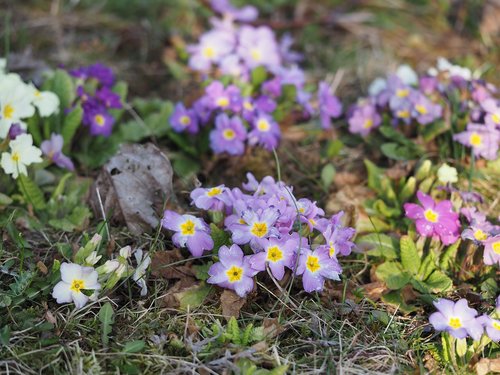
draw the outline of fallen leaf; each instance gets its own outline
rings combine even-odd
[[[163,299],[163,305],[168,308],[184,310],[191,309],[202,305],[205,299],[213,288],[205,283],[197,283],[194,278],[187,277],[177,282],[166,294]]]
[[[42,273],[45,275],[47,275],[48,271],[48,269],[46,265],[41,261],[38,261],[36,265],[37,267],[40,271]]]
[[[492,359],[487,358],[483,358],[476,364],[475,368],[476,372],[477,375],[485,375],[489,373],[500,373],[500,358]]]
[[[55,325],[56,325],[57,321],[53,314],[52,314],[50,310],[47,310],[45,314],[45,319],[49,322]]]
[[[339,172],[334,176],[334,181],[335,185],[339,187],[343,187],[347,185],[357,185],[361,183],[364,177],[360,174],[359,173],[343,172]]]
[[[191,262],[183,262],[184,258],[178,248],[173,250],[156,252],[153,256],[152,265],[152,274],[157,277],[161,277],[167,279],[181,279],[187,277],[193,277],[195,274],[191,266]]]
[[[232,290],[225,289],[221,295],[220,299],[222,310],[222,314],[227,318],[234,317],[238,318],[241,309],[246,302],[248,300],[239,296]]]
[[[97,217],[102,217],[101,202],[107,218],[125,222],[129,230],[136,235],[149,232],[159,224],[159,219],[165,201],[173,196],[172,179],[173,172],[169,159],[154,145],[150,143],[143,145],[138,144],[128,145],[122,145],[118,153],[104,166],[95,183],[91,192],[91,204]]]
[[[384,293],[388,290],[384,281],[375,281],[375,282],[369,283],[362,286],[365,296],[367,297],[371,300],[375,301],[379,300]]]
[[[265,318],[263,321],[263,332],[266,338],[271,339],[269,338],[273,338],[277,336],[284,331],[284,327],[280,324],[278,318]]]

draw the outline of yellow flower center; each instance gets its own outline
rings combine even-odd
[[[311,225],[314,226],[317,224],[315,220],[312,218],[308,220]]]
[[[329,243],[329,253],[330,257],[333,257],[335,254],[336,250],[333,242],[331,240]]]
[[[480,229],[477,229],[474,233],[473,235],[475,239],[479,241],[483,241],[487,239],[488,238],[488,234],[487,234]]]
[[[268,121],[264,119],[260,119],[257,123],[257,127],[259,131],[264,132],[266,132],[270,130],[270,125]]]
[[[460,318],[456,317],[451,317],[449,320],[449,326],[453,328],[454,329],[458,329],[462,327],[462,326]]]
[[[85,289],[85,283],[83,280],[79,279],[74,279],[71,284],[70,289],[73,291],[78,293],[79,292],[83,289]]]
[[[397,112],[397,116],[400,118],[409,118],[410,116],[410,112],[407,110],[400,110]]]
[[[264,222],[257,222],[252,225],[251,233],[255,236],[261,238],[265,236],[268,232],[268,228],[266,223]]]
[[[500,115],[496,113],[492,114],[491,117],[492,121],[496,124],[500,124]]]
[[[428,111],[426,107],[422,105],[416,105],[415,107],[416,111],[422,115],[424,115],[428,113]]]
[[[407,89],[399,89],[396,91],[396,95],[401,98],[407,97],[409,94],[409,90]]]
[[[252,48],[250,52],[252,58],[256,61],[260,61],[262,59],[262,55],[261,51],[255,48]]]
[[[99,114],[94,116],[94,120],[98,126],[104,126],[105,122],[105,120],[103,116]]]
[[[251,102],[245,101],[243,104],[244,109],[249,110],[247,111],[252,111],[254,108],[253,104]]]
[[[226,272],[227,277],[228,275],[228,281],[231,283],[237,282],[241,280],[243,275],[243,268],[235,266],[233,266],[228,270]]]
[[[500,330],[500,323],[499,323],[495,321],[494,320],[492,324],[493,328],[495,328],[496,330]]]
[[[16,162],[19,162],[20,158],[20,156],[19,152],[13,152],[11,156],[11,158],[14,162],[18,163]]]
[[[215,51],[212,47],[208,46],[203,49],[203,56],[208,59],[214,58],[215,56]]]
[[[35,90],[35,91],[34,93],[35,97],[40,98],[41,96],[41,94],[39,90]]]
[[[185,126],[189,125],[191,122],[191,120],[189,116],[184,115],[180,117],[180,123]]]
[[[239,224],[246,224],[245,219],[244,221],[241,217],[238,221]]]
[[[432,209],[428,209],[424,212],[424,216],[427,221],[434,223],[436,223],[438,220],[439,215],[434,211]]]
[[[309,255],[306,262],[306,266],[308,270],[312,273],[314,273],[318,271],[321,267],[319,263],[319,259],[317,256]]]
[[[366,129],[368,129],[372,127],[373,125],[373,120],[371,119],[366,119],[364,122],[363,127]]]
[[[207,192],[207,194],[209,197],[213,197],[218,195],[222,193],[222,190],[220,188],[216,187],[212,188]]]
[[[189,236],[194,235],[195,231],[195,224],[192,220],[188,219],[188,220],[180,225],[181,233],[181,234],[185,236]]]
[[[469,141],[471,145],[477,147],[481,145],[482,143],[482,136],[475,132],[471,134],[470,137]]]
[[[495,253],[500,255],[500,241],[497,241],[492,244],[492,248]]]
[[[11,104],[6,104],[3,111],[3,117],[7,119],[11,119],[13,117],[14,109]]]
[[[225,139],[229,141],[235,138],[235,132],[231,129],[226,129],[223,131],[223,135],[224,139]]]
[[[229,99],[226,97],[222,97],[218,99],[217,98],[216,104],[220,107],[227,107],[229,104]]]
[[[302,214],[305,212],[305,208],[301,207],[298,209],[299,213],[303,213]]]
[[[279,247],[278,246],[274,246],[269,248],[268,249],[266,260],[272,262],[277,262],[283,259],[283,253]]]

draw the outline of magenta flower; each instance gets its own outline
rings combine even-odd
[[[271,238],[260,241],[264,250],[250,257],[250,264],[252,268],[258,271],[264,271],[267,263],[273,275],[278,281],[283,279],[285,272],[285,267],[293,269],[295,262],[295,253],[299,247],[299,239],[291,236],[286,236],[281,239],[275,238]]]
[[[186,109],[182,103],[177,103],[173,112],[170,118],[170,122],[172,129],[176,132],[182,132],[186,131],[192,134],[198,133],[198,120],[195,111],[190,109]]]
[[[331,119],[336,118],[340,116],[342,112],[342,104],[336,96],[332,94],[329,85],[325,82],[319,82],[318,96],[320,116],[320,119],[323,129],[327,129],[331,128]]]
[[[481,124],[470,123],[467,127],[466,131],[453,135],[454,140],[464,145],[473,149],[473,152],[476,157],[482,157],[489,160],[496,160],[498,151],[500,139],[500,131],[496,129],[495,125],[491,123],[485,125]]]
[[[500,266],[500,235],[496,235],[486,239],[483,243],[484,243],[484,247],[483,260],[486,265],[490,265],[497,264]]]
[[[244,143],[247,136],[247,132],[240,118],[236,116],[229,118],[225,113],[218,115],[215,119],[215,129],[210,132],[210,146],[215,153],[221,153],[226,152],[231,155],[240,155],[244,153],[245,147]]]
[[[381,123],[382,119],[380,115],[377,111],[374,105],[370,103],[366,103],[359,106],[353,111],[352,116],[348,119],[349,127],[349,131],[354,134],[360,134],[361,136],[365,136],[369,134],[374,128],[378,127]]]
[[[250,145],[254,145],[258,144],[270,151],[277,147],[281,136],[281,132],[279,126],[272,117],[264,113],[260,112],[254,117],[253,123],[253,129],[249,132],[248,137],[248,142]]]
[[[250,267],[249,256],[244,256],[243,252],[238,245],[233,244],[229,249],[227,246],[221,246],[218,253],[219,261],[211,266],[208,272],[209,276],[210,276],[206,283],[216,284],[224,288],[233,290],[241,297],[243,297],[250,292],[251,292],[254,286],[254,282],[253,277],[259,272]]]
[[[475,340],[480,340],[483,333],[483,326],[477,316],[477,311],[469,307],[467,300],[461,299],[455,303],[449,300],[441,298],[434,302],[434,304],[438,311],[430,315],[429,321],[436,331],[445,331],[449,333],[453,336],[460,339],[466,338],[468,335]]]
[[[488,336],[492,341],[496,342],[500,342],[500,320],[496,319],[493,318],[487,315],[484,315],[478,318],[478,319],[482,324],[485,329]]]
[[[57,134],[52,133],[50,140],[46,140],[42,142],[40,147],[43,153],[58,166],[72,171],[75,169],[73,163],[69,157],[65,156],[62,152],[63,145],[64,141],[62,136]]]
[[[105,107],[111,109],[111,108],[118,109],[122,108],[122,105],[120,96],[112,91],[109,87],[104,86],[96,91],[95,96]]]
[[[202,255],[204,251],[211,250],[213,249],[214,243],[210,235],[210,229],[204,221],[191,215],[180,215],[177,213],[172,211],[166,210],[161,222],[163,227],[169,230],[176,232],[172,238],[174,244],[179,247],[187,247],[193,256],[198,257]]]
[[[330,258],[328,250],[323,248],[319,248],[315,250],[301,248],[300,251],[299,262],[297,270],[297,275],[302,275],[303,287],[306,292],[321,291],[324,286],[325,279],[340,280],[339,276],[342,270],[336,258]]]
[[[404,206],[406,216],[415,221],[417,229],[420,235],[427,237],[432,236],[438,236],[442,242],[446,245],[452,244],[458,239],[460,226],[457,213],[453,212],[451,201],[445,200],[437,203],[428,195],[418,190],[417,196],[422,206],[411,203],[405,203]]]
[[[225,202],[224,204],[225,199],[224,198],[226,189],[224,185],[220,185],[212,188],[196,188],[191,192],[190,196],[193,201],[193,203],[197,208],[205,210],[222,211],[224,208]]]

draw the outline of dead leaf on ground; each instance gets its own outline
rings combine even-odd
[[[263,334],[264,334],[266,338],[270,339],[275,337],[282,333],[285,329],[284,328],[279,322],[278,318],[265,318],[263,321]]]
[[[190,277],[185,277],[176,282],[168,291],[163,298],[162,303],[164,307],[177,310],[181,305],[181,300],[184,293],[195,288],[199,287],[201,285],[194,278]]]
[[[375,301],[379,300],[384,293],[388,290],[387,287],[384,282],[380,281],[376,281],[363,285],[362,287],[364,291],[365,296],[374,301]]]
[[[131,232],[136,235],[149,232],[159,224],[159,219],[164,202],[173,196],[172,180],[173,172],[169,159],[153,144],[148,143],[144,145],[137,144],[129,145],[122,145],[118,153],[104,166],[93,187],[91,203],[97,217],[101,217],[101,206],[97,192],[99,193],[106,216],[118,221],[124,221]]]
[[[334,180],[334,184],[339,187],[343,187],[347,185],[359,185],[362,181],[364,177],[360,174],[359,173],[345,172],[337,172],[335,175]]]
[[[227,318],[234,317],[238,318],[241,309],[246,302],[248,300],[239,296],[232,290],[225,289],[221,295],[220,302],[221,302],[222,314]]]
[[[489,373],[500,373],[500,358],[493,359],[483,358],[476,364],[475,370],[477,375],[485,375]]]
[[[194,277],[194,272],[191,266],[191,262],[183,262],[184,258],[178,248],[173,250],[156,252],[153,256],[152,265],[152,274],[157,277],[161,277],[167,279],[181,279],[187,277]]]

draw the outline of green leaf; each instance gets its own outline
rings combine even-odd
[[[374,209],[380,214],[386,218],[397,217],[401,216],[401,210],[398,206],[394,207],[390,207],[381,199],[377,199],[373,204],[373,209]]]
[[[145,346],[145,342],[142,340],[137,340],[133,341],[126,343],[122,350],[122,353],[136,353],[142,351]]]
[[[326,151],[328,158],[333,158],[337,156],[340,152],[344,146],[343,142],[339,139],[335,139],[328,142]]]
[[[211,290],[210,286],[203,283],[201,285],[190,288],[185,291],[180,292],[175,294],[178,299],[180,304],[179,308],[182,310],[192,309],[201,306]]]
[[[393,291],[391,292],[386,294],[382,296],[382,301],[388,304],[398,307],[399,310],[405,313],[410,313],[417,310],[417,308],[413,306],[406,304],[402,296],[400,291]]]
[[[397,259],[398,255],[397,254],[398,245],[399,245],[397,240],[385,234],[372,233],[363,236],[357,239],[356,243],[360,245],[364,244],[368,245],[373,248],[367,251],[368,255],[380,257],[384,257],[385,259],[390,260]]]
[[[194,271],[195,275],[196,278],[201,281],[205,281],[210,277],[208,273],[208,271],[213,264],[213,262],[208,262],[198,265],[193,265],[192,267]]]
[[[109,335],[112,330],[112,326],[114,323],[114,312],[112,306],[110,302],[106,302],[101,308],[99,312],[99,320],[101,323],[101,338],[103,345],[107,347],[109,343]]]
[[[11,329],[9,325],[4,325],[0,330],[0,345],[3,346],[8,346],[10,341],[11,333]]]
[[[13,201],[10,197],[2,193],[0,193],[0,206],[5,206],[10,205]]]
[[[61,134],[64,140],[63,152],[66,154],[70,153],[71,144],[74,136],[81,124],[83,115],[83,110],[80,105],[78,105],[74,108],[65,116],[62,129]]]
[[[47,89],[54,92],[58,96],[60,100],[60,108],[62,112],[65,109],[70,107],[75,98],[75,88],[73,80],[67,72],[59,68],[48,82],[49,87]]]
[[[32,204],[35,210],[43,210],[46,206],[46,204],[43,193],[37,185],[27,176],[20,174],[18,178],[18,187],[26,201]]]
[[[402,264],[404,269],[408,271],[413,275],[417,274],[421,265],[421,258],[417,250],[414,241],[408,236],[406,235],[401,237],[400,242],[400,248],[401,258]]]
[[[240,345],[241,343],[240,330],[236,319],[234,316],[228,321],[227,332],[232,342],[232,343],[236,345]]]
[[[322,169],[321,174],[321,179],[323,184],[323,188],[326,190],[329,188],[333,181],[336,173],[336,169],[331,163],[327,163]]]
[[[177,175],[183,178],[188,178],[195,174],[199,171],[201,167],[198,161],[190,157],[178,154],[172,160],[172,165],[174,170]]]
[[[261,65],[251,71],[251,79],[252,85],[256,87],[261,85],[267,78],[267,71],[265,67]]]
[[[229,246],[231,243],[230,239],[230,235],[225,231],[216,226],[213,222],[210,225],[211,232],[211,236],[214,242],[214,250],[218,252],[219,248],[224,245]]]
[[[431,251],[424,259],[418,271],[418,275],[420,280],[424,280],[429,277],[430,274],[436,269],[434,252]]]
[[[384,281],[389,289],[396,290],[400,289],[410,282],[411,278],[410,274],[404,271],[399,263],[395,262],[386,262],[377,267],[376,272],[376,276],[380,279]]]
[[[429,124],[425,126],[419,127],[419,129],[422,129],[422,135],[425,142],[429,142],[435,138],[439,135],[449,130],[449,126],[447,125],[445,121],[436,121],[436,122]]]
[[[413,159],[414,155],[410,151],[410,149],[406,146],[395,143],[385,143],[381,145],[381,150],[384,155],[391,159],[396,160],[400,160],[405,161]]]
[[[375,216],[369,217],[363,216],[356,221],[356,231],[359,233],[383,232],[391,229],[390,225],[381,219]]]
[[[441,269],[444,270],[449,270],[452,266],[454,262],[455,257],[461,242],[460,238],[458,241],[448,247],[442,255],[440,260],[439,263]]]
[[[241,344],[242,346],[246,346],[251,343],[253,328],[253,324],[250,323],[245,329],[242,334],[241,340]]]
[[[452,280],[442,272],[436,269],[425,281],[425,283],[430,289],[434,293],[438,293],[448,291],[453,285]]]

